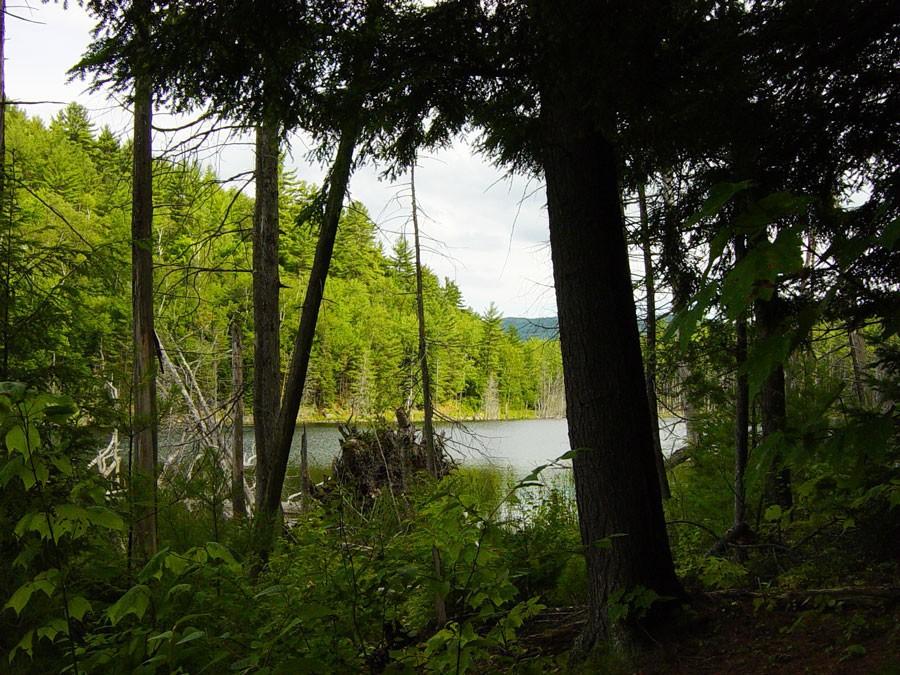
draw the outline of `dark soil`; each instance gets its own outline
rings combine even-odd
[[[900,607],[896,601],[865,597],[842,600],[821,597],[793,598],[788,602],[775,602],[743,597],[732,598],[725,595],[697,595],[679,625],[671,627],[665,635],[650,636],[650,647],[629,663],[623,660],[584,668],[580,672],[702,675],[724,673],[729,675],[760,674],[900,674]],[[523,642],[531,658],[542,662],[541,672],[565,672],[567,653],[584,622],[584,611],[577,608],[549,609],[524,631]],[[524,672],[535,672],[526,659],[522,663]]]

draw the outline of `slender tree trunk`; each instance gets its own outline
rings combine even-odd
[[[266,562],[273,543],[275,521],[281,505],[281,497],[287,464],[307,376],[313,340],[331,261],[344,200],[353,166],[353,159],[362,124],[360,116],[365,93],[357,83],[366,81],[377,36],[377,23],[384,10],[384,0],[370,0],[365,7],[365,20],[360,32],[361,43],[351,68],[351,81],[346,94],[346,114],[340,126],[340,135],[335,159],[327,179],[328,193],[313,262],[302,307],[300,320],[278,414],[271,457],[267,467],[265,483],[257,493],[258,513],[255,522],[255,539],[261,562]]]
[[[234,518],[245,519],[247,515],[244,485],[244,464],[243,427],[244,406],[243,353],[241,333],[241,329],[237,319],[233,319],[230,326],[232,349],[231,357],[232,373],[232,394],[233,398],[232,415],[232,499]]]
[[[562,85],[546,81],[541,92],[544,139],[542,162],[546,179],[551,246],[565,383],[570,446],[578,451],[572,459],[582,542],[587,560],[589,614],[579,651],[588,649],[609,634],[608,605],[611,594],[645,586],[662,596],[679,597],[684,594],[675,574],[665,526],[649,414],[616,170],[617,161],[612,144],[595,129],[596,122],[581,112],[583,87],[569,76]],[[578,50],[570,46],[561,68],[566,69]],[[621,627],[624,635],[636,638],[639,632],[628,624]],[[549,21],[558,8],[548,6],[545,15]],[[662,608],[655,606],[647,621],[651,621]]]
[[[655,281],[655,271],[651,245],[650,230],[646,196],[645,184],[642,180],[638,186],[638,191],[641,237],[645,275],[645,287],[647,311],[645,327],[646,333],[645,381],[647,391],[651,432],[656,455],[656,466],[662,498],[667,499],[672,497],[666,472],[660,437],[656,379],[657,365]]]
[[[152,194],[152,88],[149,80],[141,75],[135,80],[132,206],[132,317],[134,352],[133,392],[134,460],[132,480],[134,553],[138,562],[145,562],[157,552],[157,499],[156,480],[158,420],[157,416],[156,369],[154,339],[152,232],[153,211]]]
[[[317,320],[331,261],[344,199],[352,168],[354,150],[359,131],[358,121],[354,119],[346,124],[341,136],[335,160],[328,178],[328,194],[324,216],[303,304],[298,332],[295,341],[278,418],[273,452],[263,488],[257,492],[258,511],[257,519],[259,551],[265,560],[272,541],[274,520],[280,506],[284,478],[308,369]]]
[[[760,393],[761,423],[763,440],[770,438],[774,434],[786,431],[787,420],[785,383],[785,373],[783,364],[778,364],[767,377]],[[784,509],[791,508],[792,502],[790,469],[783,466],[783,454],[776,450],[766,474],[765,487],[765,498],[767,504],[780,506]],[[776,336],[782,328],[784,310],[782,301],[775,292],[769,301],[756,301],[757,322],[759,327],[759,338],[763,340]]]
[[[414,164],[411,168],[410,180],[412,207],[412,219],[414,235],[417,313],[418,335],[418,355],[423,393],[424,418],[423,433],[427,456],[426,461],[429,470],[436,479],[440,476],[440,462],[438,458],[434,441],[433,418],[433,408],[430,375],[428,367],[424,305],[424,298],[417,205],[415,189],[415,169]]]
[[[0,205],[4,204],[5,188],[5,152],[6,148],[5,127],[6,106],[5,89],[5,16],[6,0],[0,0]]]
[[[860,406],[864,406],[868,404],[867,388],[863,378],[863,369],[868,365],[868,356],[865,341],[862,335],[856,330],[851,330],[848,334],[853,375],[854,388]]]
[[[260,511],[271,473],[280,397],[280,335],[278,246],[279,236],[278,195],[278,162],[279,146],[278,125],[267,119],[256,129],[256,197],[254,214],[253,251],[253,280],[254,349],[253,406],[256,464],[256,507]]]
[[[749,453],[749,442],[750,408],[748,376],[745,370],[747,358],[747,321],[746,314],[741,314],[736,321],[735,328],[736,334],[735,353],[736,377],[735,400],[735,454],[734,477],[734,505],[733,524],[735,529],[746,523],[746,493],[745,476]],[[735,264],[741,263],[746,253],[745,235],[738,235],[735,240]]]
[[[5,153],[6,149],[5,126],[6,107],[5,90],[5,0],[0,0],[0,214],[4,213],[6,205],[6,170]],[[0,378],[6,381],[9,377],[9,315],[11,299],[11,292],[10,283],[11,279],[12,225],[12,209],[5,224],[7,228],[7,245],[2,304],[3,338],[3,349]]]
[[[418,354],[423,392],[424,420],[423,433],[426,450],[426,460],[428,469],[435,478],[440,478],[441,463],[437,453],[434,438],[430,374],[428,368],[426,339],[420,239],[415,188],[415,160],[410,168],[410,180],[414,237],[418,339]],[[438,626],[444,626],[447,621],[446,603],[442,594],[438,591],[435,595],[435,613]],[[436,579],[442,579],[442,563],[440,553],[436,546],[432,546],[432,561]]]
[[[675,210],[675,194],[676,190],[671,172],[665,172],[662,179],[663,214],[662,219],[662,260],[672,294],[672,310],[675,315],[685,308],[691,296],[692,290],[691,274],[686,263],[686,256]],[[692,376],[690,364],[683,360],[677,366],[676,376],[685,424],[687,447],[693,447],[700,441],[696,426],[696,413],[691,396],[688,391],[688,385]]]

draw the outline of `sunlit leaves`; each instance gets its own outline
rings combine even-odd
[[[143,617],[149,607],[151,599],[151,591],[149,587],[143,584],[130,588],[118,601],[108,608],[107,615],[114,626],[127,616],[132,615],[139,619]]]

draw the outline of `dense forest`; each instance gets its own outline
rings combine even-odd
[[[88,410],[103,405],[110,389],[128,390],[130,280],[122,274],[129,264],[130,145],[122,146],[107,128],[97,134],[84,108],[72,103],[46,126],[13,108],[7,112],[7,146],[13,217],[7,216],[9,301],[4,317],[4,380],[40,378],[82,391],[79,403]],[[158,160],[154,168],[157,334],[179,368],[188,367],[205,395],[214,402],[230,398],[230,323],[237,323],[246,342],[251,336],[250,297],[252,200],[197,165]],[[369,416],[422,404],[416,361],[414,257],[409,241],[401,237],[386,255],[363,204],[351,203],[343,213],[331,269],[327,303],[321,313],[304,398],[307,418]],[[451,280],[439,281],[429,270],[423,270],[434,395],[439,407],[455,418],[563,413],[549,406],[562,396],[559,345],[542,340],[521,341],[502,325],[502,318],[493,307],[483,317],[466,308],[461,293]],[[283,289],[281,310],[287,317],[298,313],[315,246],[315,225],[301,218],[317,190],[284,174],[279,187],[280,219],[286,224],[278,258]],[[282,352],[286,357],[292,336],[284,335]],[[180,405],[178,393],[166,397]]]
[[[97,21],[89,48],[70,74],[125,99],[134,125],[130,140],[96,128],[85,108],[73,103],[45,122],[5,93],[0,48],[0,248],[3,252],[0,496],[0,672],[143,673],[462,672],[889,673],[900,667],[900,423],[900,208],[897,62],[900,26],[892,3],[765,0],[726,2],[308,0],[303,2],[92,0],[83,4]],[[543,184],[558,317],[530,321],[467,309],[459,287],[423,266],[415,174],[418,157],[466,135],[486,159]],[[569,451],[526,472],[455,461],[437,421],[566,416]],[[247,176],[221,177],[187,154],[162,153],[154,145],[154,114],[163,108],[185,116],[189,147],[204,140],[196,119],[253,133],[255,168]],[[363,163],[408,186],[407,234],[388,245],[363,204],[348,199],[348,182]],[[303,422],[327,418],[342,422],[333,465],[309,467]],[[321,186],[305,183],[283,167],[290,134],[306,133],[314,156],[329,167]],[[659,429],[662,418],[680,421],[686,434],[673,452],[663,452]],[[252,423],[253,453],[244,452],[244,423]]]

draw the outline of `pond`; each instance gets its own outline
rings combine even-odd
[[[510,470],[521,477],[530,473],[536,466],[550,462],[569,450],[566,419],[532,419],[528,420],[474,421],[451,425],[440,423],[435,428],[446,437],[448,451],[458,462],[466,464],[487,464]],[[328,467],[339,451],[340,434],[336,424],[318,423],[307,425],[309,463],[314,466]],[[663,452],[668,456],[684,439],[683,423],[674,419],[660,420],[660,430]],[[246,428],[244,445],[247,458],[254,454],[253,428]],[[299,464],[300,438],[299,427],[292,447],[291,464]]]

